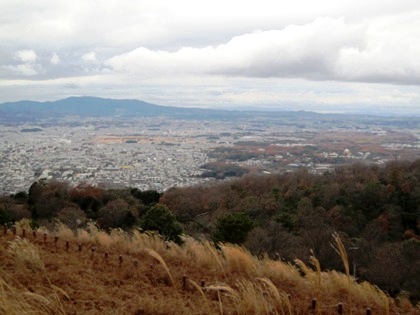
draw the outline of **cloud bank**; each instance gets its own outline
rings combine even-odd
[[[318,18],[312,23],[300,26],[293,25],[280,30],[261,31],[235,37],[225,44],[201,48],[185,47],[173,52],[158,50],[152,50],[142,47],[109,59],[104,63],[114,70],[146,75],[155,72],[163,74],[174,73],[193,73],[262,78],[272,77],[283,78],[302,78],[312,80],[331,80],[407,84],[420,84],[420,62],[417,57],[420,53],[420,45],[412,46],[408,50],[405,40],[394,38],[392,42],[376,42],[375,34],[370,34],[368,26],[346,24],[344,19]]]

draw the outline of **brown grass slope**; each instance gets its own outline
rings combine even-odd
[[[265,258],[256,259],[240,246],[224,245],[218,251],[209,243],[186,238],[183,246],[165,243],[156,235],[134,232],[129,235],[121,230],[115,230],[108,234],[91,225],[88,229],[73,232],[61,224],[54,232],[39,230],[34,233],[23,223],[14,230],[0,231],[0,314],[178,314],[338,314],[340,302],[344,314],[366,314],[369,307],[372,314],[420,314],[420,307],[415,308],[405,299],[392,299],[370,283],[358,283],[348,274],[333,271],[323,273],[316,258],[311,256],[309,266],[300,260],[294,265]],[[346,263],[340,239],[337,235],[335,247]]]

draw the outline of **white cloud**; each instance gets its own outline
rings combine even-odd
[[[37,55],[34,50],[19,50],[13,54],[13,59],[21,63],[19,64],[14,64],[4,65],[2,68],[15,75],[30,76],[35,76],[39,74],[42,70],[41,64],[36,63],[39,59]]]
[[[52,58],[51,56],[50,63],[53,65],[57,65],[61,63],[61,60],[59,56],[55,53],[53,53]]]
[[[81,56],[83,57],[81,57],[83,61],[87,62],[96,63],[98,62],[96,55],[96,53],[92,51],[87,53],[86,53]]]
[[[15,53],[14,56],[15,59],[24,62],[35,62],[38,58],[37,54],[32,50],[20,50]]]

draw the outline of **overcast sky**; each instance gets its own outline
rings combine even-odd
[[[134,98],[163,105],[228,108],[268,108],[328,111],[382,111],[420,114],[420,0],[287,0],[262,0],[256,1],[238,0],[178,0],[174,1],[154,0],[0,0],[0,102],[28,99],[41,101],[83,95],[117,98]]]

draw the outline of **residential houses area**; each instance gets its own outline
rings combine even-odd
[[[135,187],[143,190],[152,189],[163,191],[173,187],[187,186],[214,180],[201,177],[204,164],[216,161],[241,165],[257,172],[268,173],[288,171],[298,168],[305,167],[314,172],[323,172],[331,169],[339,163],[361,160],[381,164],[393,157],[400,156],[401,150],[411,156],[418,156],[420,149],[418,133],[411,137],[409,143],[375,143],[375,146],[388,150],[389,154],[368,151],[369,147],[360,146],[360,151],[338,145],[335,147],[330,145],[332,141],[323,139],[324,133],[314,129],[298,129],[294,126],[251,122],[177,120],[162,118],[140,118],[130,121],[95,121],[91,119],[62,121],[58,123],[46,123],[39,126],[28,125],[12,126],[0,125],[0,194],[6,194],[27,191],[34,181],[55,179],[68,182],[74,185],[81,183],[111,187]],[[231,148],[242,153],[252,152],[249,159],[235,160],[224,153],[214,154],[219,148]],[[375,135],[368,141],[374,141],[376,133],[380,133],[383,138],[385,131],[376,127],[370,132]],[[335,135],[343,130],[330,130],[331,134]],[[349,139],[355,138],[351,133]]]

